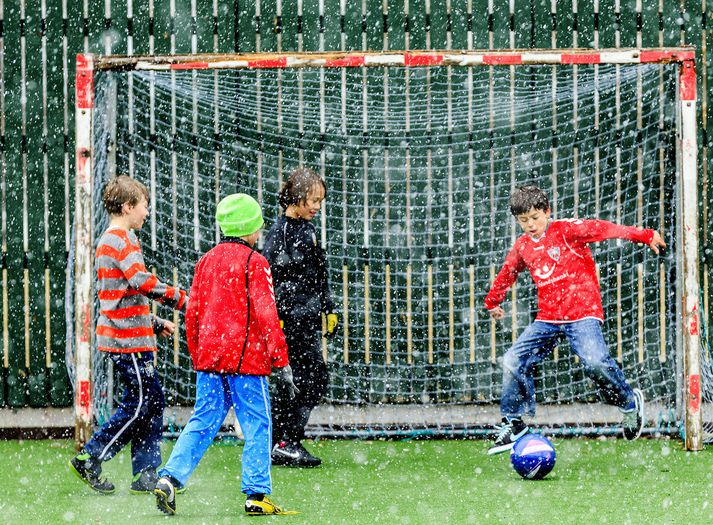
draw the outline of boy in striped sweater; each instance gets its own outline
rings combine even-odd
[[[97,283],[100,311],[96,326],[96,342],[99,350],[107,353],[125,386],[121,402],[115,413],[92,437],[77,456],[71,459],[70,465],[75,474],[97,492],[112,493],[115,485],[101,476],[101,463],[114,457],[130,441],[133,476],[130,490],[134,493],[152,493],[157,479],[156,469],[161,463],[160,447],[163,424],[164,396],[154,364],[154,354],[156,350],[156,336],[170,336],[176,329],[175,323],[151,315],[149,298],[176,309],[182,309],[186,301],[185,291],[160,282],[145,266],[140,245],[134,230],[141,228],[148,214],[149,193],[144,185],[126,175],[119,175],[108,182],[103,193],[103,203],[110,216],[110,225],[99,240],[96,251]]]

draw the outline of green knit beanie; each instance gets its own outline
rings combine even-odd
[[[264,223],[262,213],[260,206],[256,200],[247,194],[232,194],[219,201],[216,211],[216,220],[224,236],[231,237],[241,237],[249,235],[261,229]]]

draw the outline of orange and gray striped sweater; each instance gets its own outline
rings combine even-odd
[[[97,284],[100,312],[96,328],[97,347],[100,351],[124,353],[151,351],[156,351],[156,339],[154,331],[154,316],[150,313],[149,299],[155,300],[167,306],[177,309],[183,308],[186,298],[185,291],[160,282],[153,274],[147,271],[138,239],[133,231],[128,231],[119,227],[109,227],[101,237],[96,250]]]

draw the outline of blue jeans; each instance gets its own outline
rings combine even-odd
[[[570,344],[573,353],[579,357],[587,376],[596,383],[605,402],[623,409],[629,409],[634,406],[634,394],[617,363],[611,358],[604,341],[600,322],[595,319],[583,319],[577,321],[559,324],[535,321],[526,328],[503,357],[503,386],[500,409],[502,416],[515,417],[526,415],[535,416],[535,392],[532,371],[533,367],[549,355],[562,337],[566,337]]]
[[[179,482],[180,486],[184,486],[215,437],[232,405],[245,438],[242,458],[242,478],[241,491],[246,494],[271,494],[271,436],[270,403],[267,378],[262,376],[211,373],[198,371],[196,383],[196,401],[194,412],[179,437],[167,463],[159,472],[159,476],[169,475]]]
[[[107,461],[114,457],[126,444],[131,443],[131,452],[132,470],[134,475],[144,471],[155,469],[161,465],[160,445],[162,440],[164,401],[164,396],[157,372],[154,367],[154,352],[143,352],[141,353],[109,353],[108,357],[112,360],[114,369],[119,375],[124,386],[124,390],[120,404],[112,416],[92,437],[84,447],[85,451],[101,461]]]

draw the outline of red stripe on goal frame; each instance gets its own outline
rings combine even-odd
[[[365,62],[365,58],[364,55],[358,55],[354,56],[350,56],[341,58],[333,59],[327,59],[324,64],[324,67],[357,67],[364,66]]]
[[[682,101],[696,101],[696,78],[695,63],[691,60],[687,60],[681,64],[679,80],[680,85],[679,88],[679,93]]]
[[[171,64],[170,69],[175,70],[189,70],[208,69],[210,66],[208,62],[187,62],[185,63],[181,63]]]
[[[94,107],[93,64],[93,56],[90,54],[77,54],[76,59],[75,84],[76,108],[81,109],[90,109]]]
[[[426,54],[422,54],[404,53],[404,65],[413,67],[414,66],[430,66],[439,65],[443,63],[443,55]]]
[[[590,54],[561,54],[561,64],[599,64],[601,60],[601,55],[598,53],[594,53]]]
[[[522,54],[483,54],[483,64],[490,65],[517,65],[522,64]]]
[[[248,60],[248,67],[256,69],[269,69],[286,68],[288,64],[287,63],[287,56],[270,59],[264,59]]]
[[[676,61],[676,62],[691,61],[695,59],[695,51],[642,51],[640,55],[640,63],[662,63]]]

